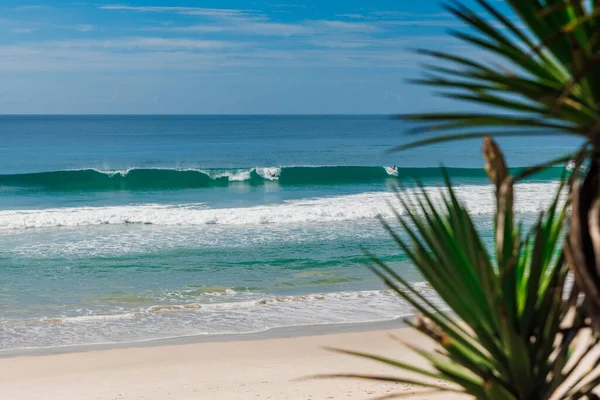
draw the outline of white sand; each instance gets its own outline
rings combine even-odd
[[[387,331],[374,331],[291,338],[250,341],[204,343],[93,351],[53,355],[26,356],[0,359],[0,398],[9,400],[98,399],[142,399],[146,400],[187,399],[231,400],[242,399],[367,399],[394,393],[409,394],[408,398],[431,399],[457,399],[466,397],[436,394],[410,395],[415,388],[407,385],[378,383],[354,380],[296,380],[302,377],[322,373],[342,373],[399,374],[396,370],[373,362],[326,351],[322,346],[331,346],[377,353],[405,360],[419,360],[414,354],[389,338]],[[423,343],[423,337],[407,329],[396,329],[393,333],[412,342]]]

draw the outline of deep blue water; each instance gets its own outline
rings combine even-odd
[[[456,142],[398,153],[386,153],[389,148],[420,138],[406,134],[404,123],[385,116],[0,116],[0,349],[130,341],[187,335],[259,331],[277,326],[389,319],[410,312],[365,269],[359,246],[364,245],[388,261],[418,286],[421,279],[373,218],[377,215],[391,216],[389,186],[418,177],[435,194],[442,181],[438,166],[445,164],[461,197],[474,214],[482,235],[491,238],[492,192],[483,172],[479,141]],[[556,136],[542,138],[512,138],[499,140],[512,167],[521,167],[562,155],[578,143],[572,139]],[[558,167],[525,183],[517,195],[517,209],[527,221],[551,195],[562,170]]]

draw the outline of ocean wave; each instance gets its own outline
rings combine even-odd
[[[283,296],[259,294],[253,299],[242,298],[220,303],[188,303],[158,304],[151,306],[116,310],[110,313],[86,315],[75,315],[40,318],[0,320],[0,350],[131,342],[200,335],[240,334],[264,331],[274,328],[296,326],[365,322],[390,320],[413,313],[413,308],[388,290],[367,290],[352,292],[336,292]],[[428,286],[416,284],[425,296],[440,307],[445,306]]]
[[[210,209],[201,204],[167,205],[151,204],[131,206],[80,207],[26,210],[8,210],[0,211],[0,230],[39,228],[48,227],[69,227],[103,225],[139,224],[169,226],[240,225],[320,223],[366,219],[378,216],[394,217],[389,204],[397,204],[394,194],[383,192],[370,192],[361,194],[288,201],[281,204],[239,208],[224,208]],[[558,183],[524,183],[517,186],[515,211],[522,213],[536,212],[550,203],[558,186]],[[455,188],[456,195],[463,200],[470,211],[474,214],[484,215],[493,213],[495,206],[492,187],[488,185],[462,185]],[[442,190],[431,186],[428,191],[434,201],[440,201]],[[408,193],[418,196],[418,191],[406,189]]]
[[[38,318],[39,322],[50,325],[69,324],[91,324],[102,322],[115,321],[147,317],[154,314],[177,312],[199,312],[212,313],[227,310],[247,311],[264,307],[274,307],[288,303],[341,302],[350,302],[362,299],[394,298],[395,294],[390,290],[384,289],[382,290],[373,290],[349,292],[316,293],[312,294],[281,296],[264,296],[247,300],[235,300],[235,293],[230,293],[231,297],[230,301],[226,301],[214,303],[198,303],[164,304],[153,305],[142,309],[132,310],[107,314]],[[432,291],[426,282],[418,282],[412,286],[420,292],[427,292]]]
[[[134,168],[123,170],[103,170],[91,169],[67,170],[33,173],[0,175],[0,189],[14,188],[63,191],[68,190],[108,191],[129,190],[154,190],[204,188],[225,186],[237,184],[262,185],[275,181],[280,185],[305,185],[314,184],[318,185],[384,182],[390,179],[409,179],[416,178],[426,181],[441,181],[442,177],[440,168],[405,168],[354,166],[293,166],[289,167],[241,168],[235,169],[192,169]],[[462,168],[447,168],[448,175],[456,180],[485,179],[486,175],[484,169]],[[565,168],[556,167],[539,173],[535,176],[536,180],[546,181],[559,179]]]

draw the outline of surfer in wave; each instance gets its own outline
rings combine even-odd
[[[394,166],[390,167],[384,167],[388,175],[393,176],[398,176],[398,170],[395,164]]]

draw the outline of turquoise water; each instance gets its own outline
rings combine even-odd
[[[428,288],[376,222],[375,216],[391,217],[389,187],[400,180],[419,177],[434,197],[438,195],[442,179],[438,167],[443,162],[487,241],[491,240],[492,191],[485,178],[477,141],[439,145],[404,153],[386,154],[388,148],[412,140],[402,123],[386,116],[168,116],[29,116],[0,116],[0,349],[6,349],[136,341],[192,335],[253,332],[281,326],[386,320],[410,313],[410,309],[394,297],[366,270],[359,246],[365,246],[398,268],[406,277],[429,296]],[[549,136],[542,141],[523,138],[501,140],[511,166],[517,168],[554,157],[577,145],[573,140]],[[563,168],[553,169],[531,179],[517,192],[517,209],[522,218],[530,222],[539,208],[550,200]]]

